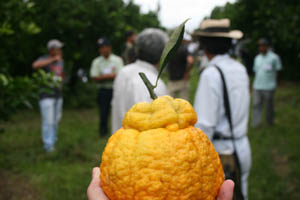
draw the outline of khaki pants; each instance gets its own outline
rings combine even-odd
[[[188,81],[184,80],[173,81],[169,80],[168,85],[168,89],[169,95],[175,98],[182,98],[186,100],[189,100],[189,92]]]

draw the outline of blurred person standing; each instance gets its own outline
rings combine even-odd
[[[118,74],[114,83],[113,91],[112,110],[112,134],[122,127],[122,121],[125,114],[133,105],[139,102],[152,102],[147,88],[138,73],[143,71],[151,83],[155,83],[158,75],[158,70],[157,70],[162,52],[168,40],[167,34],[159,29],[152,28],[148,28],[141,32],[137,37],[137,41],[136,45],[137,51],[137,61],[122,68]],[[159,80],[157,88],[154,89],[155,93],[159,96],[167,95],[167,89],[165,85],[162,80]]]
[[[55,145],[57,138],[58,124],[61,118],[62,114],[62,106],[63,102],[62,95],[63,70],[64,64],[62,51],[63,43],[56,39],[52,39],[47,43],[48,54],[41,57],[34,61],[32,65],[33,69],[41,69],[48,73],[53,73],[54,77],[53,76],[53,85],[48,92],[48,89],[41,93],[39,103],[42,119],[42,138],[44,145],[44,150],[47,152],[53,152],[55,149]],[[58,85],[54,83],[55,81]]]
[[[202,72],[208,65],[209,61],[203,50],[200,50],[199,53],[199,59],[198,66],[199,72]]]
[[[251,42],[251,40],[245,36],[244,39],[240,40],[235,47],[234,52],[235,50],[235,56],[236,54],[237,58],[241,60],[244,65],[245,65],[249,76],[252,76],[253,74],[253,58],[251,58],[251,57],[248,46]]]
[[[136,60],[135,44],[136,42],[136,33],[133,31],[129,31],[125,33],[126,37],[126,41],[125,48],[122,54],[122,57],[125,65],[132,63]]]
[[[200,30],[195,32],[194,35],[199,38],[199,41],[209,61],[207,68],[201,74],[195,97],[194,107],[198,117],[198,120],[195,126],[203,130],[212,141],[221,159],[226,176],[226,178],[231,177],[235,177],[236,181],[235,196],[239,199],[248,199],[248,178],[251,166],[251,152],[247,134],[250,98],[249,91],[249,81],[246,69],[243,65],[230,57],[228,52],[232,44],[232,39],[241,39],[243,32],[236,30],[230,30],[230,23],[229,19],[218,19],[220,20],[207,19],[202,22],[200,26]],[[229,158],[234,162],[227,163],[223,158]]]
[[[277,86],[277,72],[282,69],[281,62],[279,56],[272,51],[269,46],[269,42],[266,38],[261,38],[258,42],[258,46],[259,54],[255,57],[253,69],[255,76],[253,85],[254,93],[253,98],[252,127],[258,127],[261,123],[261,119],[264,103],[266,106],[266,118],[269,125],[274,125],[274,96],[275,90]]]
[[[190,35],[185,34],[181,45],[177,50],[175,54],[169,62],[168,67],[169,76],[168,87],[168,91],[170,95],[171,96],[175,98],[182,98],[188,100],[189,100],[189,83],[190,71],[193,66],[194,60],[193,56],[191,52],[189,52],[189,42],[191,39]]]
[[[100,55],[93,60],[90,71],[90,75],[93,80],[98,83],[99,87],[98,94],[98,101],[100,117],[99,130],[99,135],[104,138],[108,133],[108,118],[109,116],[112,97],[113,89],[112,91],[113,86],[113,82],[117,74],[122,67],[123,66],[123,62],[121,58],[117,56],[112,53],[112,49],[110,41],[105,37],[101,37],[97,42],[99,49],[99,53]]]

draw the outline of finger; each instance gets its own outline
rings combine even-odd
[[[92,182],[95,183],[100,183],[100,168],[98,167],[94,167],[92,171]]]
[[[94,167],[92,171],[92,179],[88,187],[87,192],[88,199],[91,200],[95,199],[94,196],[97,196],[99,190],[101,190],[100,185],[100,181],[99,174],[100,176],[100,171],[99,167]]]
[[[219,194],[217,200],[232,200],[234,191],[234,182],[231,180],[227,180],[225,181],[224,181],[220,189]]]
[[[88,199],[91,200],[97,199],[104,200],[109,200],[102,189],[100,185],[100,168],[98,167],[94,167],[92,171],[92,180],[88,188],[87,193]]]
[[[100,175],[100,168],[98,167],[94,167],[92,171],[92,177],[93,179],[97,177],[98,179]]]

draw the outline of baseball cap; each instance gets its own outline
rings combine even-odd
[[[97,41],[97,43],[98,47],[107,46],[111,46],[111,44],[109,40],[105,37],[101,37],[103,38],[99,38]]]
[[[125,34],[126,39],[127,38],[130,37],[136,33],[133,31],[127,31]]]
[[[50,50],[56,48],[62,48],[64,45],[62,42],[56,39],[52,39],[48,41],[47,46],[48,50]]]
[[[258,45],[267,45],[268,46],[269,45],[269,41],[265,38],[260,38],[258,41]]]

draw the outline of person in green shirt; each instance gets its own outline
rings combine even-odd
[[[278,55],[273,52],[270,48],[268,40],[262,37],[258,42],[258,49],[260,53],[255,57],[253,69],[255,76],[253,85],[254,93],[253,102],[253,106],[252,127],[258,127],[261,123],[261,117],[263,109],[264,104],[266,105],[267,123],[272,126],[274,122],[274,93],[277,86],[277,72],[282,69],[281,61]]]
[[[112,92],[113,82],[118,72],[122,67],[123,63],[122,59],[118,56],[113,54],[111,44],[109,40],[105,37],[101,37],[97,42],[99,49],[99,56],[94,59],[91,66],[90,73],[91,78],[98,83],[99,88],[98,93],[98,101],[100,117],[100,124],[99,132],[100,136],[105,137],[108,133],[108,117],[110,112],[110,108],[112,97]]]

